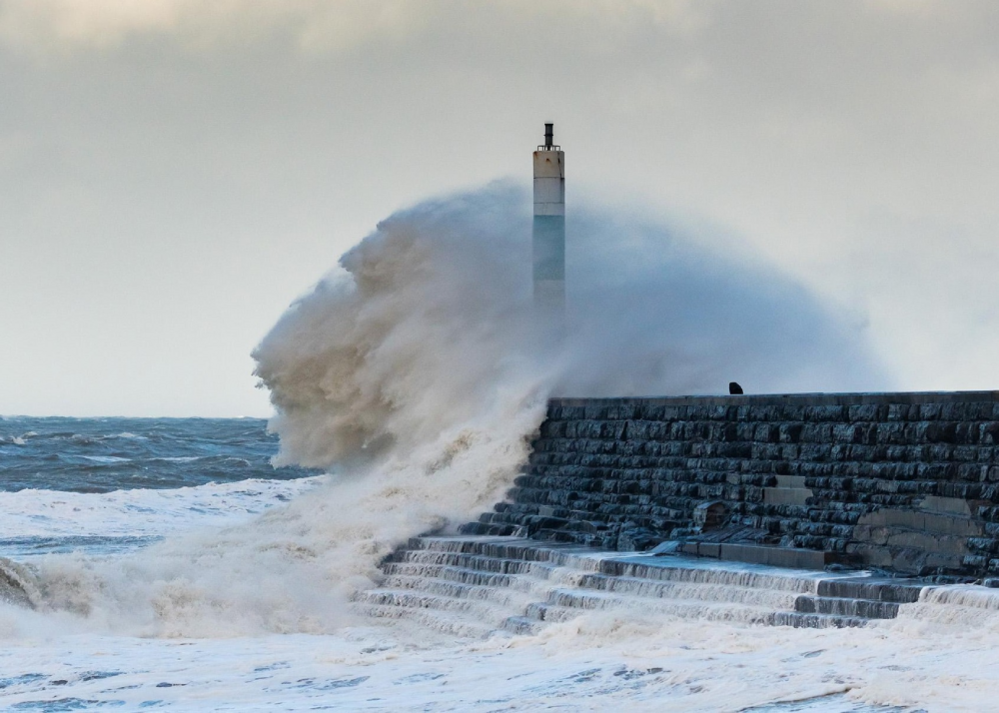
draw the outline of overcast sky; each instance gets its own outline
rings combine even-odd
[[[567,154],[570,202],[588,195],[631,210],[681,219],[794,275],[865,329],[894,379],[885,389],[992,389],[999,380],[999,3],[954,0],[548,1],[469,2],[424,0],[0,0],[0,413],[88,415],[268,415],[267,395],[255,389],[249,353],[290,302],[332,266],[343,251],[393,211],[425,198],[507,177],[528,181],[531,151],[549,120]]]

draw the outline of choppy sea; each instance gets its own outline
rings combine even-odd
[[[999,636],[994,628],[963,629],[913,621],[869,630],[795,630],[682,620],[651,620],[607,613],[583,617],[532,636],[501,635],[485,640],[464,640],[399,624],[351,621],[332,632],[309,634],[294,630],[222,635],[206,627],[203,635],[125,634],[110,621],[94,622],[88,610],[36,612],[0,604],[0,710],[35,711],[167,709],[185,711],[328,710],[391,711],[567,711],[588,710],[793,712],[999,710]],[[147,549],[197,531],[210,545],[213,531],[230,539],[266,515],[327,486],[326,475],[298,468],[275,468],[269,463],[278,446],[261,419],[90,419],[0,418],[0,555],[28,565],[45,563],[52,572],[77,561],[96,562],[106,570],[143,556]],[[263,568],[247,574],[248,581],[217,584],[265,589],[279,571]]]

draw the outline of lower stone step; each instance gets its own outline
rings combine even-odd
[[[695,542],[685,542],[680,547],[680,552],[694,556],[788,568],[822,570],[828,565],[844,563],[843,554],[796,548],[788,548],[773,546],[731,543]]]
[[[504,630],[514,634],[532,634],[537,633],[543,627],[538,620],[524,616],[512,616],[504,620],[502,627]]]
[[[416,624],[423,628],[430,629],[439,633],[455,636],[473,638],[483,638],[495,632],[497,627],[461,618],[452,616],[445,612],[440,612],[428,609],[414,609],[395,606],[355,603],[354,610],[358,613],[377,619],[401,620]]]
[[[549,596],[548,602],[528,605],[528,616],[539,607],[576,610],[577,616],[580,610],[598,610],[639,611],[645,614],[663,615],[719,621],[736,621],[748,623],[764,623],[774,608],[744,604],[737,601],[708,601],[688,599],[633,597],[616,596],[612,593],[585,591],[557,590]]]
[[[921,593],[926,585],[917,581],[896,578],[874,577],[848,577],[823,580],[819,582],[817,592],[818,596],[831,597],[842,597],[900,603],[912,603],[918,601]]]
[[[849,617],[830,614],[816,614],[796,612],[775,612],[767,623],[776,626],[788,626],[796,628],[840,628],[863,627],[867,625],[870,620],[857,617]]]
[[[624,576],[613,576],[601,574],[586,574],[581,577],[578,584],[580,588],[611,593],[621,596],[661,599],[708,601],[767,607],[774,609],[791,609],[799,594],[794,591],[761,587],[741,586],[737,583],[715,583],[692,581],[662,580],[646,577]]]
[[[409,590],[376,590],[361,592],[355,599],[358,603],[397,607],[403,609],[425,609],[458,613],[486,623],[497,623],[502,620],[502,607],[483,601],[416,592]]]
[[[802,595],[796,599],[794,607],[795,611],[805,613],[832,614],[840,616],[855,617],[870,619],[892,619],[897,616],[899,609],[899,603],[860,599],[833,597],[823,597]]]

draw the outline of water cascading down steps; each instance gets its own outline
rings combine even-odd
[[[999,523],[999,391],[932,393],[742,395],[690,397],[553,399],[531,446],[530,456],[505,499],[460,528],[458,537],[418,537],[385,562],[381,588],[358,594],[356,606],[376,616],[415,619],[439,629],[478,635],[496,630],[528,631],[590,611],[620,608],[682,616],[789,626],[856,626],[900,615],[968,626],[995,625],[999,613]]]
[[[757,624],[816,628],[862,626],[872,620],[895,618],[901,605],[917,602],[924,585],[856,572],[837,573],[792,569],[682,557],[600,551],[572,544],[546,543],[515,537],[464,536],[415,538],[383,564],[385,579],[379,588],[358,593],[354,606],[369,616],[410,620],[445,633],[480,637],[498,630],[531,634],[549,623],[566,621],[592,610],[615,610]]]

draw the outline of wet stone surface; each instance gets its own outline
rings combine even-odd
[[[505,501],[463,528],[464,534],[513,535],[627,551],[642,551],[669,540],[751,543],[837,554],[840,563],[909,575],[951,575],[978,578],[999,573],[999,392],[693,397],[670,399],[553,399],[526,466]],[[710,525],[703,513],[711,507]]]

